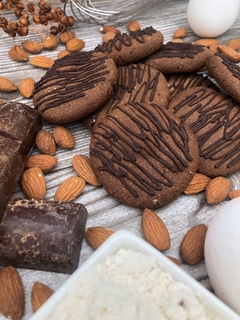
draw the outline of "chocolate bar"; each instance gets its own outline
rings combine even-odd
[[[4,103],[0,103],[0,181],[0,222],[1,222],[4,211],[8,202],[12,195],[24,168],[24,164],[34,145],[36,136],[42,127],[42,121],[39,113],[34,109],[24,104],[16,102],[8,102]]]
[[[10,265],[19,268],[24,268],[63,273],[70,274],[77,269],[79,261],[82,242],[85,232],[85,228],[87,217],[87,211],[83,204],[75,203],[69,203],[43,200],[12,198],[9,202],[0,225],[0,266]]]

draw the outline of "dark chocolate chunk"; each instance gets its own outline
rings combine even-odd
[[[24,168],[24,164],[34,145],[36,136],[38,132],[42,127],[42,121],[39,113],[34,109],[22,103],[8,102],[4,103],[0,103],[0,165],[1,169],[0,174],[0,223],[4,212],[6,208],[7,203],[11,197],[14,190],[19,180]]]
[[[0,225],[0,265],[10,265],[19,268],[33,269],[71,274],[78,266],[83,237],[87,218],[87,211],[83,204],[31,199],[18,199],[11,199],[4,214],[2,222]]]

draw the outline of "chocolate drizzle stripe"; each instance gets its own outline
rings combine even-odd
[[[144,62],[149,61],[154,59],[165,58],[179,58],[183,59],[184,58],[188,58],[192,59],[199,53],[205,50],[204,49],[203,47],[199,45],[194,45],[190,43],[176,43],[168,42],[168,43],[164,45],[157,51],[147,58]]]
[[[185,130],[183,123],[178,124],[168,115],[167,111],[154,104],[149,105],[145,105],[138,103],[133,103],[128,105],[118,107],[117,112],[113,112],[109,114],[104,122],[98,123],[98,130],[93,133],[94,144],[90,151],[92,155],[96,157],[101,161],[101,165],[97,168],[101,171],[105,171],[118,178],[125,187],[132,193],[134,197],[138,197],[138,188],[150,195],[154,196],[156,191],[162,190],[163,185],[170,187],[174,184],[168,176],[167,171],[169,170],[174,173],[182,172],[188,165],[192,158],[189,153],[188,142],[188,136]],[[162,170],[163,166],[167,169]],[[148,171],[151,167],[151,172]]]
[[[223,96],[220,100],[218,92],[213,90],[209,91],[205,88],[199,88],[180,103],[174,107],[174,113],[177,115],[190,126],[191,130],[196,134],[200,150],[200,156],[213,161],[216,161],[215,168],[219,168],[223,163],[228,168],[239,160],[239,151],[240,135],[239,131],[240,121],[240,109],[231,98]],[[193,121],[194,114],[196,111],[199,115],[198,119]],[[207,126],[209,131],[204,130]]]
[[[99,52],[106,52],[111,53],[114,48],[118,51],[120,51],[124,45],[128,47],[132,46],[133,40],[135,40],[140,43],[145,43],[144,35],[150,35],[150,36],[154,33],[156,33],[156,30],[151,27],[147,27],[147,28],[133,32],[119,34],[114,37],[115,38],[110,40],[107,42],[102,43],[104,44],[99,44],[94,50],[94,51]]]
[[[240,80],[240,67],[234,62],[228,59],[225,55],[220,53],[216,53],[216,55],[222,58],[222,62],[229,70],[233,75],[233,76],[239,80]]]
[[[70,55],[71,59],[58,59],[53,66],[38,83],[36,83],[34,92],[35,100],[35,107],[37,110],[40,106],[45,105],[41,109],[41,113],[48,109],[56,107],[60,105],[80,98],[85,96],[86,92],[95,86],[99,82],[105,81],[108,71],[105,63],[106,57],[91,59],[91,55],[83,55],[80,54],[76,55]]]

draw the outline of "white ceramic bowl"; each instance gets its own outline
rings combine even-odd
[[[240,316],[237,314],[214,295],[183,270],[166,257],[160,252],[141,238],[128,231],[117,231],[110,237],[91,255],[89,259],[82,264],[68,279],[48,300],[31,318],[30,320],[48,320],[53,312],[60,303],[66,297],[68,289],[75,283],[76,279],[80,277],[91,267],[104,260],[106,256],[114,254],[121,248],[135,250],[156,258],[157,259],[162,270],[171,274],[174,279],[182,282],[191,288],[201,301],[212,316],[217,319],[240,320]]]

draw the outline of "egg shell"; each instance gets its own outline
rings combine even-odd
[[[190,27],[194,33],[201,37],[216,37],[222,34],[228,30],[232,26],[236,19],[238,15],[240,7],[240,0],[190,0],[188,4],[187,11],[187,17],[188,23]]]
[[[240,198],[235,198],[222,206],[222,207],[216,214],[210,222],[206,236],[204,249],[206,266],[209,278],[212,286],[217,296],[230,307],[238,313],[240,314]]]

